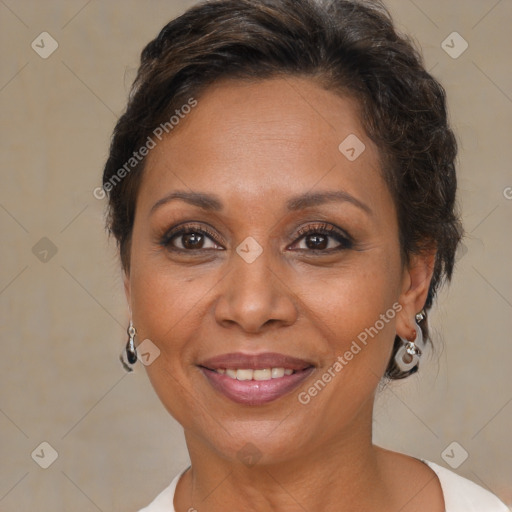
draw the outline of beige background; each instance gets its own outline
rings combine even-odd
[[[122,112],[142,47],[173,17],[195,1],[0,0],[0,50],[2,57],[0,88],[2,167],[0,201],[1,248],[0,299],[2,349],[0,359],[0,508],[2,512],[73,510],[79,512],[136,510],[150,501],[189,462],[180,426],[163,410],[140,363],[133,374],[125,374],[118,361],[128,318],[114,244],[107,241],[103,226],[104,202],[94,198],[91,191],[98,186],[114,122]],[[512,202],[511,144],[512,76],[510,63],[512,0],[393,0],[388,3],[401,29],[413,34],[423,50],[427,65],[447,88],[451,117],[460,139],[460,198],[467,235],[452,286],[444,290],[433,318],[438,352],[427,358],[420,375],[388,387],[380,396],[376,407],[375,438],[379,444],[448,466],[440,454],[455,440],[470,454],[456,471],[490,489],[512,506],[511,422],[512,418],[511,338],[512,318],[511,234]],[[42,59],[30,46],[42,31],[48,31],[60,46],[48,59]],[[441,47],[442,41],[455,30],[470,44],[462,55],[454,60]],[[45,440],[58,452],[58,457],[48,469],[40,468],[30,455]],[[58,251],[53,255],[48,241],[38,242],[46,236]],[[453,456],[461,457],[461,448],[456,448]]]

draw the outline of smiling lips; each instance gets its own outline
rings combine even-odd
[[[277,353],[267,353],[251,355],[240,353],[231,353],[214,357],[204,361],[198,365],[203,373],[214,388],[235,402],[248,405],[261,405],[277,399],[294,389],[312,373],[314,366],[311,362]]]

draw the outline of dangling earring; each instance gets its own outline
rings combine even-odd
[[[424,344],[422,331],[418,323],[424,319],[425,315],[423,310],[415,316],[415,336],[413,340],[410,340],[400,337],[403,343],[402,347],[398,350],[395,356],[395,361],[399,368],[404,372],[409,371],[416,366],[419,362]]]
[[[120,358],[122,364],[125,370],[129,372],[133,371],[133,368],[129,365],[134,365],[137,360],[137,352],[135,346],[134,340],[136,335],[136,330],[133,325],[132,320],[130,320],[129,326],[127,331],[129,338],[126,345],[125,350],[121,353]]]

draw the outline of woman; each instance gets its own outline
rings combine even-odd
[[[406,38],[397,34],[382,4],[341,0],[216,0],[198,5],[164,27],[144,51],[126,112],[116,125],[102,184],[109,197],[109,229],[118,241],[131,317],[124,364],[145,363],[152,385],[169,413],[183,426],[191,462],[144,511],[345,511],[352,510],[458,512],[508,510],[497,498],[479,486],[435,464],[383,449],[372,443],[372,408],[380,380],[403,378],[417,371],[428,332],[427,315],[441,281],[450,278],[462,230],[455,206],[456,182],[454,163],[457,145],[447,123],[444,90],[424,69],[420,57]]]

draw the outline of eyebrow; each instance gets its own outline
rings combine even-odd
[[[339,190],[337,191],[330,191],[310,192],[295,196],[287,200],[286,206],[289,211],[295,211],[330,202],[347,202],[359,208],[369,214],[373,214],[372,210],[363,202],[348,193],[344,191]],[[150,214],[162,206],[174,200],[181,200],[199,208],[209,211],[223,211],[223,203],[217,195],[198,192],[180,191],[176,191],[167,195],[156,202],[150,210]]]

